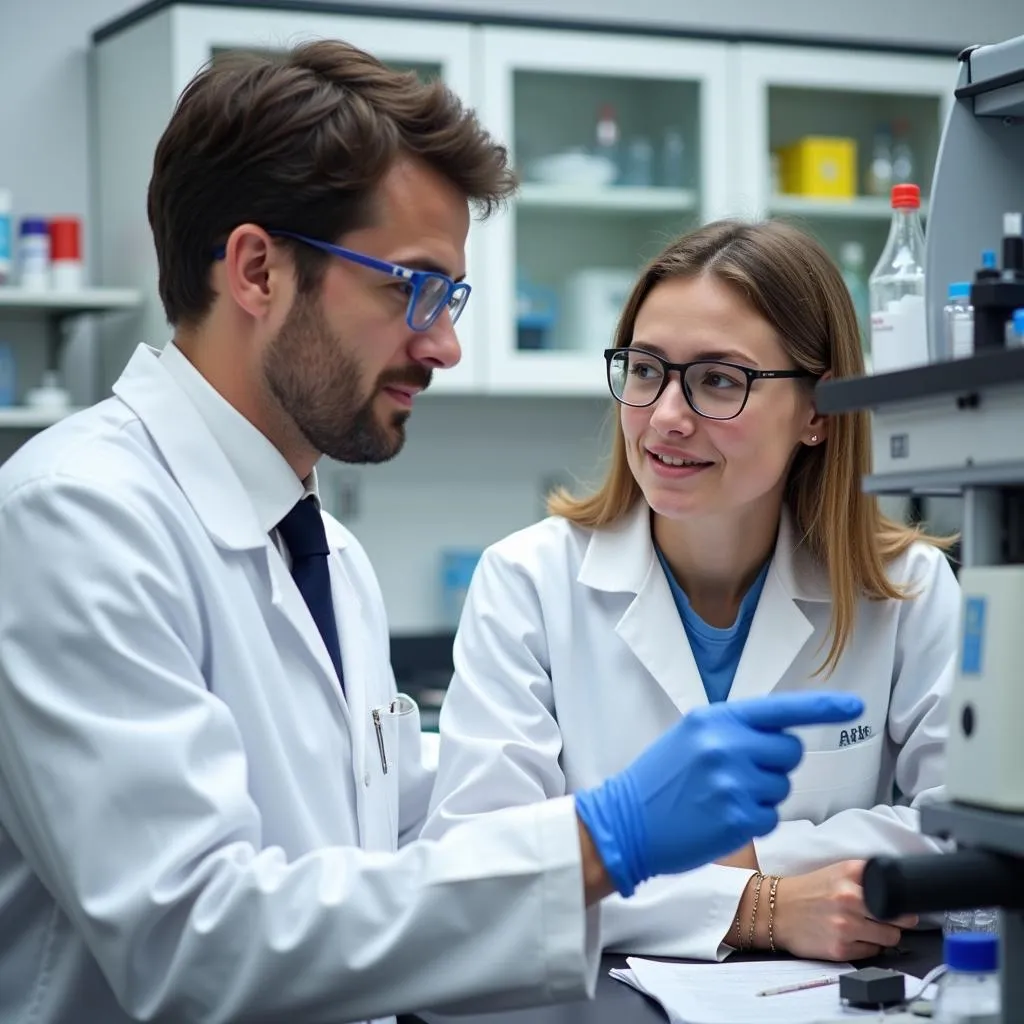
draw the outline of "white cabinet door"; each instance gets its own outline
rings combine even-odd
[[[871,167],[876,157],[910,157],[910,180],[919,185],[925,212],[942,129],[959,68],[956,59],[903,54],[869,53],[826,49],[741,44],[734,49],[733,131],[736,141],[732,205],[735,213],[747,216],[779,216],[794,219],[819,237],[837,259],[846,242],[857,242],[864,252],[863,275],[869,274],[884,245],[891,216],[888,188]],[[853,196],[843,199],[820,198],[809,192],[782,191],[786,183],[773,174],[772,155],[800,139],[815,136],[853,140],[856,154]]]
[[[424,77],[441,77],[466,103],[470,104],[470,63],[471,30],[468,25],[389,18],[371,18],[289,11],[251,10],[234,7],[174,7],[172,28],[173,83],[177,96],[194,74],[221,49],[283,50],[302,42],[319,38],[340,39],[362,48],[394,67],[414,69]],[[459,321],[458,332],[464,351],[462,362],[451,370],[435,374],[431,392],[461,392],[478,390],[483,370],[480,354],[478,303],[470,302]],[[467,247],[467,278],[478,277],[475,223]]]
[[[728,196],[726,45],[563,31],[481,27],[474,51],[480,90],[476,95],[485,124],[509,146],[523,186],[510,208],[482,226],[486,277],[474,282],[477,316],[486,316],[487,384],[492,392],[536,394],[602,394],[606,388],[603,350],[612,344],[615,322],[638,268],[678,232],[725,212]],[[598,145],[600,134],[613,146]]]

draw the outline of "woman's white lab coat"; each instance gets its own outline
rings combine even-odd
[[[419,713],[390,714],[395,691],[382,598],[364,551],[345,529],[329,518],[330,569],[343,655],[345,696],[301,595],[239,482],[200,416],[151,350],[140,348],[115,387],[115,397],[55,427],[19,451],[0,476],[0,1019],[125,1024],[130,1020],[341,1022],[469,1000],[495,989],[497,1005],[583,995],[596,976],[596,916],[584,915],[577,822],[571,799],[516,810],[434,843],[410,843],[425,816],[432,776],[420,766]],[[389,770],[384,772],[372,710],[379,707]]]
[[[595,785],[621,769],[684,713],[708,701],[663,569],[654,552],[646,504],[611,528],[592,532],[553,517],[507,538],[486,551],[470,586],[455,645],[455,673],[442,710],[439,774],[424,835],[434,837],[487,810],[522,805]],[[763,872],[790,876],[848,858],[940,848],[918,832],[917,804],[937,795],[942,779],[947,710],[959,615],[959,587],[942,553],[919,542],[889,568],[892,578],[920,593],[910,601],[860,602],[855,630],[828,687],[855,692],[865,700],[866,712],[855,724],[800,729],[807,749],[775,832],[754,844]],[[826,573],[794,541],[788,514],[783,516],[775,552],[728,699],[822,687],[812,671],[821,663],[832,608]],[[601,939],[606,947],[628,952],[716,959],[729,953],[723,943],[750,872],[711,864],[686,876],[651,880],[630,899],[604,902]]]

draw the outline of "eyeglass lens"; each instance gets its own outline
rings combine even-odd
[[[447,303],[448,313],[454,325],[462,311],[469,293],[465,288],[457,288],[450,296],[447,282],[442,277],[428,276],[421,281],[415,300],[411,318],[414,327],[423,327],[429,325]]]
[[[743,407],[749,385],[746,375],[732,366],[713,361],[690,364],[684,375],[683,386],[695,411],[708,418],[726,419],[737,415]],[[664,364],[653,355],[629,349],[624,349],[611,357],[609,379],[613,396],[623,404],[641,407],[653,404],[662,388],[665,372]]]

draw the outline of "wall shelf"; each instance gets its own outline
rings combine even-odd
[[[27,290],[12,286],[0,286],[0,309],[17,310],[36,313],[51,313],[65,315],[81,313],[98,313],[132,309],[141,305],[142,297],[140,290],[125,288],[91,287],[72,292]]]
[[[817,218],[890,221],[892,210],[890,201],[887,197],[858,196],[847,199],[833,199],[783,194],[776,194],[769,197],[768,208],[772,214]],[[927,212],[927,201],[922,198],[921,207],[922,216]]]
[[[59,409],[29,407],[25,406],[11,406],[9,407],[0,407],[0,430],[9,429],[29,429],[33,430],[47,427],[70,415],[75,412],[79,411],[77,407],[66,407]]]
[[[523,183],[516,204],[521,208],[559,209],[617,213],[634,213],[638,212],[667,213],[691,211],[698,208],[698,195],[691,190],[654,187],[620,186],[557,185],[538,183]]]

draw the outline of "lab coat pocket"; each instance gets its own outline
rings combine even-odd
[[[402,723],[414,718],[416,706],[412,700],[400,694],[386,703],[372,708],[370,714],[373,733],[373,742],[369,756],[375,762],[374,773],[379,775],[388,814],[390,831],[394,846],[397,846],[398,825],[399,769],[401,761]]]
[[[869,808],[876,805],[882,747],[882,735],[878,735],[838,749],[806,751],[798,767],[790,776],[791,793],[779,809],[782,820],[809,820],[817,825],[839,811],[851,808]]]

